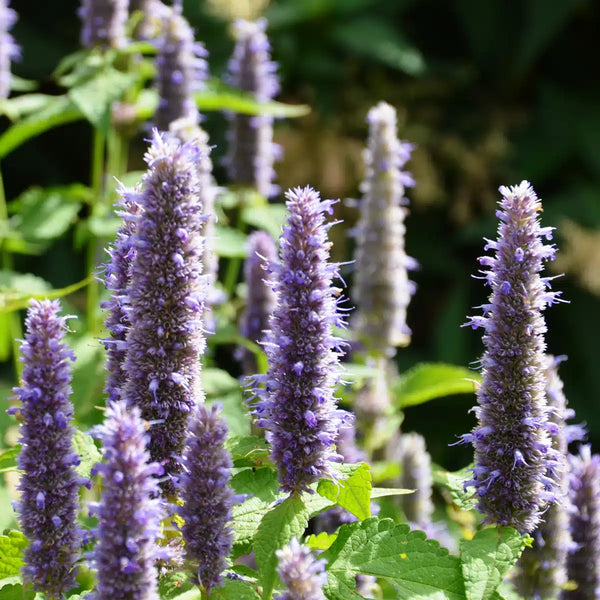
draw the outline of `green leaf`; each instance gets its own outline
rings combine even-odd
[[[490,600],[498,587],[511,567],[515,564],[522,552],[529,537],[521,534],[511,527],[491,527],[479,531],[472,540],[460,540],[460,547],[461,563],[467,600]]]
[[[304,543],[312,550],[316,550],[321,551],[329,549],[330,547],[337,538],[337,534],[329,534],[324,531],[318,535],[312,534],[306,539]]]
[[[278,491],[278,483],[277,474],[272,468],[259,468],[245,469],[234,476],[231,481],[232,487],[237,494],[250,495],[258,498],[268,505],[280,498]]]
[[[3,158],[26,141],[58,126],[73,122],[81,119],[83,115],[78,108],[65,94],[61,96],[55,96],[45,109],[35,112],[14,124],[0,136],[0,159]]]
[[[356,467],[347,479],[343,479],[336,483],[330,480],[322,479],[318,485],[317,490],[320,495],[336,503],[343,508],[355,515],[358,519],[363,520],[371,516],[370,498],[370,494],[372,487],[371,481],[372,481],[369,467],[365,462]]]
[[[336,540],[329,549],[320,556],[327,560],[328,583],[324,589],[328,599],[343,600],[362,598],[356,592],[355,576],[359,574],[365,574],[389,580],[397,590],[397,598],[404,600],[464,600],[465,596],[459,559],[448,554],[447,550],[440,547],[438,542],[426,539],[422,531],[411,531],[406,524],[395,525],[391,519],[379,519],[375,517],[341,527]]]
[[[250,582],[237,579],[225,579],[223,585],[212,589],[210,593],[210,600],[259,600],[260,596],[257,590],[256,584]]]
[[[26,92],[31,91],[36,89],[39,85],[37,81],[25,79],[14,74],[11,74],[11,90],[19,92]]]
[[[478,503],[474,493],[473,488],[468,488],[465,492],[464,482],[472,479],[472,475],[471,470],[473,466],[472,464],[456,472],[449,472],[435,465],[432,468],[432,476],[436,485],[446,488],[450,493],[452,500],[460,509],[468,511],[474,509]]]
[[[241,210],[240,218],[243,222],[259,229],[267,231],[275,240],[279,238],[287,215],[287,209],[285,205],[281,204],[269,204],[260,206],[246,206]]]
[[[215,368],[205,368],[202,372],[202,386],[207,396],[216,396],[231,392],[231,391],[240,389],[240,384],[238,380],[233,377],[226,371]]]
[[[289,543],[293,537],[301,538],[308,524],[308,511],[300,495],[292,495],[278,505],[264,516],[255,535],[254,553],[260,576],[260,580],[263,588],[263,600],[270,600],[277,577],[276,573],[277,559],[275,552]]]
[[[39,93],[27,94],[7,99],[0,100],[0,112],[8,117],[11,121],[15,121],[23,117],[44,109],[51,103],[54,96]]]
[[[270,464],[269,451],[265,440],[256,436],[231,436],[227,442],[227,447],[231,454],[235,468],[244,467],[261,467]]]
[[[414,493],[414,490],[398,488],[381,488],[377,487],[372,489],[371,494],[371,499],[386,497],[392,496],[403,495]]]
[[[245,234],[234,228],[216,225],[215,230],[215,237],[213,241],[213,248],[217,255],[221,257],[234,258],[245,258],[247,255],[247,249],[246,245],[247,237]]]
[[[462,394],[474,392],[480,379],[479,375],[466,368],[442,363],[420,363],[405,373],[394,387],[393,390],[397,406],[403,408],[420,404],[436,398],[457,394]]]
[[[4,580],[0,580],[1,595],[0,593],[1,600],[45,600],[44,596],[40,593],[35,593],[31,588],[31,586],[28,586],[25,592],[21,583],[11,584],[12,578],[8,578],[8,581],[3,585]]]
[[[159,579],[158,588],[159,596],[161,600],[183,600],[182,596],[193,590],[198,593],[197,598],[200,600],[200,593],[197,586],[191,583],[188,573],[180,572],[170,572]]]
[[[81,463],[75,469],[78,475],[81,477],[89,478],[92,467],[97,463],[101,461],[101,454],[95,444],[91,435],[82,432],[76,428],[73,439],[73,450],[79,455]]]
[[[241,389],[237,389],[225,394],[207,398],[207,405],[211,405],[216,404],[221,406],[222,410],[222,415],[227,423],[230,435],[237,436],[245,436],[250,434],[251,426],[251,417],[249,414],[243,398]]]
[[[20,575],[20,570],[23,565],[23,550],[27,545],[27,541],[24,535],[20,531],[13,530],[4,535],[0,535],[0,579]]]
[[[18,444],[10,448],[0,451],[0,473],[8,472],[17,470],[17,458],[20,452],[21,446]]]

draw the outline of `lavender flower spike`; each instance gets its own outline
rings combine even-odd
[[[103,462],[96,465],[95,470],[103,479],[101,501],[93,510],[98,515],[97,541],[93,551],[93,564],[97,570],[97,590],[92,596],[93,600],[158,600],[156,561],[160,556],[156,540],[159,536],[161,520],[165,517],[157,480],[154,476],[162,474],[162,467],[156,463],[149,463],[146,428],[137,407],[127,408],[124,401],[108,404],[104,422],[96,431],[103,444]]]
[[[180,121],[188,125],[196,125],[200,119],[193,93],[201,88],[208,75],[208,65],[205,59],[207,53],[203,45],[194,41],[194,34],[188,22],[180,13],[180,8],[174,8],[164,18],[162,35],[158,42],[158,54],[156,58],[157,73],[156,84],[159,97],[159,104],[155,116],[155,126],[162,131],[168,131],[173,122]]]
[[[9,98],[11,87],[11,62],[20,57],[20,50],[9,31],[15,23],[17,19],[17,13],[9,7],[9,0],[0,0],[0,99]]]
[[[234,183],[255,187],[265,198],[275,195],[279,188],[272,183],[275,176],[273,164],[280,154],[280,147],[273,143],[273,117],[266,115],[250,116],[236,113],[230,115],[230,129],[227,134],[229,148],[226,160],[227,172],[230,179]],[[279,85],[276,73],[276,64],[270,60],[270,46],[266,33],[267,22],[264,18],[252,23],[241,19],[235,22],[237,41],[232,58],[229,63],[229,72],[228,83],[255,96],[257,101],[264,102],[271,100],[279,92]]]
[[[495,251],[495,257],[485,256],[478,260],[490,269],[483,274],[492,291],[489,304],[483,305],[483,316],[472,316],[467,325],[484,328],[483,381],[477,393],[478,406],[474,409],[479,423],[472,433],[463,436],[463,441],[472,444],[475,450],[475,465],[472,479],[464,484],[474,486],[479,499],[478,510],[485,514],[488,522],[512,526],[523,533],[532,532],[540,521],[541,513],[548,503],[554,501],[555,476],[559,465],[556,451],[552,449],[549,432],[555,427],[549,422],[545,392],[544,359],[546,326],[542,314],[544,307],[558,301],[559,292],[547,291],[551,280],[539,277],[545,261],[554,258],[555,247],[542,244],[542,238],[551,239],[552,227],[541,227],[538,218],[542,206],[527,180],[517,186],[499,188],[503,197],[497,214],[500,220],[497,241],[487,241],[486,247]]]
[[[145,158],[150,168],[143,178],[144,190],[134,197],[141,207],[132,241],[136,251],[131,263],[128,314],[131,325],[128,336],[124,370],[128,378],[123,389],[123,397],[132,405],[140,407],[144,419],[152,422],[150,447],[151,459],[163,464],[168,475],[178,471],[177,457],[181,455],[186,437],[188,414],[204,400],[200,384],[200,355],[204,352],[205,342],[202,326],[205,285],[201,274],[203,245],[201,232],[205,221],[203,198],[205,193],[199,175],[202,163],[208,159],[207,153],[201,152],[194,142],[180,143],[172,137],[162,136],[155,130],[151,146]],[[162,487],[167,494],[174,490],[168,478]]]
[[[333,391],[338,378],[340,341],[331,334],[332,325],[344,325],[338,309],[338,288],[332,287],[332,280],[338,273],[337,265],[327,262],[331,244],[328,240],[324,212],[331,213],[333,201],[320,199],[319,193],[307,186],[286,192],[289,215],[280,240],[280,263],[270,263],[275,277],[274,289],[277,296],[277,305],[270,320],[270,328],[264,344],[269,364],[266,376],[256,376],[257,382],[265,382],[265,389],[256,390],[261,399],[257,406],[258,426],[267,428],[267,438],[271,445],[271,455],[278,468],[280,485],[285,492],[296,493],[307,490],[309,485],[321,477],[330,475],[330,460],[339,459],[333,448],[341,423],[350,415],[337,409]]]
[[[354,233],[356,240],[355,298],[358,306],[354,321],[354,327],[369,351],[385,355],[393,355],[397,346],[407,346],[410,342],[411,332],[406,323],[406,314],[410,299],[415,290],[414,283],[408,280],[408,270],[416,268],[417,262],[405,254],[405,218],[407,214],[405,188],[415,184],[410,174],[401,170],[413,151],[413,145],[397,140],[396,110],[382,101],[368,112],[369,134],[368,147],[365,151],[366,176],[361,188],[364,196],[360,204],[360,217]]]
[[[75,358],[64,341],[67,317],[59,317],[60,305],[58,301],[31,301],[26,320],[27,332],[21,350],[24,367],[21,386],[13,390],[22,403],[20,410],[21,415],[20,440],[22,447],[18,462],[22,474],[19,486],[21,498],[16,507],[22,530],[30,542],[25,551],[23,573],[24,581],[32,583],[35,591],[43,591],[50,597],[60,597],[75,585],[77,552],[80,546],[80,530],[77,523],[79,486],[82,482],[75,472],[75,466],[79,464],[79,457],[72,451],[73,428],[71,424],[74,409],[69,399],[71,391],[71,362]]]
[[[570,523],[570,532],[576,549],[567,556],[567,572],[568,580],[576,585],[576,589],[563,590],[561,600],[585,600],[600,598],[600,455],[596,454],[592,455],[590,446],[582,446],[578,456],[569,456],[571,470],[570,477],[570,497],[573,507]]]
[[[283,593],[276,596],[275,600],[325,600],[323,587],[327,582],[327,577],[325,571],[325,560],[319,560],[314,558],[309,548],[299,543],[297,538],[293,538],[287,547],[276,551],[276,555],[279,561],[279,572],[281,579],[287,590]]]
[[[225,558],[229,553],[233,540],[233,534],[229,527],[233,498],[233,492],[229,484],[232,465],[231,457],[224,446],[227,435],[227,427],[216,405],[210,408],[200,406],[191,420],[190,431],[183,460],[183,471],[180,478],[181,495],[184,503],[179,511],[185,522],[182,529],[187,557],[198,566],[196,582],[205,590],[209,590],[220,582],[222,572],[226,566]]]
[[[256,343],[261,343],[264,337],[264,333],[268,328],[268,320],[275,307],[276,299],[272,288],[271,275],[265,266],[277,259],[277,247],[272,237],[266,231],[256,231],[248,237],[248,256],[244,264],[244,279],[247,285],[246,309],[240,321],[240,332],[247,338]],[[254,355],[248,350],[241,348],[238,354],[246,374],[254,373],[257,367]]]
[[[83,0],[78,12],[82,22],[81,42],[84,47],[89,48],[99,46],[105,49],[122,47],[126,44],[125,27],[128,16],[128,0]]]

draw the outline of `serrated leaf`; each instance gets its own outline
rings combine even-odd
[[[336,503],[341,507],[349,511],[359,519],[363,520],[371,516],[370,499],[370,494],[372,487],[371,481],[372,481],[369,467],[366,463],[362,463],[357,467],[347,479],[340,480],[336,483],[330,480],[321,480],[318,485],[317,490],[320,495]]]
[[[256,584],[238,579],[225,579],[223,585],[215,588],[210,591],[210,600],[259,600],[260,596],[257,590]]]
[[[161,600],[181,600],[181,595],[190,591],[190,590],[194,590],[199,593],[197,586],[190,582],[189,574],[182,572],[170,572],[159,578],[158,587],[159,596]]]
[[[76,429],[73,438],[73,449],[80,458],[80,464],[75,469],[78,475],[81,477],[89,478],[92,467],[102,459],[101,454],[94,442],[92,436]]]
[[[440,547],[438,542],[427,539],[422,531],[410,531],[408,524],[395,525],[391,519],[380,519],[373,517],[364,521],[342,526],[338,533],[338,537],[331,547],[320,556],[327,561],[328,582],[324,589],[327,597],[334,600],[361,598],[356,592],[355,577],[360,573],[390,580],[397,592],[397,598],[404,600],[464,600],[465,596],[459,559],[448,554],[447,550]]]
[[[479,531],[472,540],[460,540],[460,547],[461,564],[467,600],[491,600],[496,590],[511,567],[515,564],[522,552],[529,537],[521,534],[511,527],[491,527]]]
[[[301,538],[308,524],[308,511],[300,495],[292,495],[278,505],[264,516],[255,535],[254,551],[263,590],[263,600],[270,600],[276,579],[277,558],[275,552],[289,543],[293,537]]]
[[[20,575],[20,570],[23,565],[23,550],[27,545],[27,541],[24,535],[20,531],[13,530],[4,535],[0,535],[0,579]]]
[[[471,470],[474,465],[470,465],[456,472],[449,472],[435,465],[432,469],[432,474],[435,484],[446,488],[450,493],[452,500],[460,509],[468,511],[476,507],[477,501],[472,488],[464,489],[464,483],[472,478]]]
[[[470,370],[463,367],[441,363],[420,363],[402,375],[399,381],[393,388],[393,393],[396,405],[401,408],[418,405],[433,399],[456,394],[474,393],[476,386],[476,382],[480,379],[479,375]]]
[[[215,227],[215,236],[213,240],[213,248],[216,254],[221,257],[234,258],[245,258],[247,255],[247,236],[238,230],[230,227],[218,226]]]
[[[227,447],[231,454],[235,468],[252,466],[255,467],[265,466],[270,463],[269,455],[269,451],[265,440],[256,436],[232,436],[227,442]]]
[[[1,590],[1,600],[44,600],[42,593],[35,593],[31,588],[31,586],[27,586],[27,590],[23,590],[22,584],[11,584],[7,583]]]
[[[333,543],[337,538],[337,534],[330,534],[326,532],[323,532],[318,535],[312,534],[306,539],[304,543],[312,550],[316,550],[320,551],[327,550]]]
[[[17,458],[22,447],[18,444],[10,448],[0,451],[0,473],[8,472],[17,470]]]

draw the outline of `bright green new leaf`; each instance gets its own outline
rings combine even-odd
[[[101,454],[95,444],[91,435],[82,432],[76,428],[73,439],[73,448],[75,452],[80,458],[80,463],[75,469],[77,473],[80,477],[89,478],[92,467],[101,460]]]
[[[7,577],[20,576],[20,570],[23,565],[23,550],[27,545],[27,541],[24,535],[20,531],[13,530],[4,535],[0,535],[0,580]]]
[[[467,600],[491,600],[496,590],[511,567],[515,564],[522,552],[529,537],[522,535],[511,527],[491,527],[479,531],[472,540],[460,540],[460,547],[461,563]]]
[[[405,373],[393,389],[393,395],[397,406],[403,408],[420,404],[436,398],[457,394],[471,393],[475,392],[480,376],[474,372],[463,367],[441,363],[420,363]]]
[[[215,237],[213,241],[213,248],[217,255],[221,257],[232,258],[245,258],[247,255],[247,248],[246,246],[247,236],[238,230],[230,227],[220,226],[215,226]]]
[[[245,206],[242,210],[240,216],[241,220],[247,224],[266,231],[275,239],[278,239],[281,234],[282,229],[287,213],[286,205],[280,204],[269,204],[260,206]]]
[[[312,550],[316,550],[320,551],[327,550],[333,543],[337,538],[337,534],[329,534],[324,531],[318,535],[312,534],[306,539],[304,543]]]
[[[453,501],[460,509],[468,511],[474,509],[477,503],[473,488],[464,489],[464,482],[472,479],[472,475],[471,470],[473,465],[472,464],[456,472],[449,472],[435,465],[432,466],[432,474],[435,484],[445,488],[449,491]]]
[[[0,100],[0,113],[6,115],[11,121],[15,121],[28,115],[44,109],[52,103],[54,96],[38,93],[32,93],[30,94],[25,94],[11,98]]]
[[[17,458],[22,447],[18,444],[10,448],[0,451],[0,473],[8,472],[17,470]]]
[[[359,519],[363,520],[371,516],[370,499],[370,494],[372,489],[370,468],[366,463],[362,463],[352,471],[351,475],[346,479],[342,479],[336,483],[330,480],[323,479],[319,482],[317,490],[320,495],[336,503],[343,508],[349,511]]]
[[[297,495],[292,495],[280,503],[263,517],[255,536],[254,552],[257,565],[259,569],[260,579],[263,589],[263,600],[270,600],[277,578],[276,569],[278,561],[275,552],[288,544],[293,537],[301,538],[308,524],[308,511],[301,497]]]

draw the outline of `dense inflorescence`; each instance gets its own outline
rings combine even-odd
[[[107,310],[105,324],[111,336],[104,340],[107,355],[105,368],[107,372],[105,391],[109,400],[113,401],[120,398],[120,390],[126,379],[126,375],[123,369],[123,363],[126,353],[126,338],[129,327],[129,320],[127,312],[128,304],[128,289],[130,282],[129,273],[132,259],[135,253],[132,237],[135,230],[135,219],[140,206],[135,202],[133,194],[128,194],[125,200],[119,203],[122,208],[116,213],[122,218],[122,224],[117,234],[115,242],[109,247],[108,252],[110,259],[104,267],[105,273],[104,282],[106,287],[111,293],[109,299],[102,303],[102,307]],[[121,194],[125,194],[125,190],[121,190]]]
[[[405,188],[414,184],[412,177],[401,169],[409,159],[413,149],[412,145],[398,140],[395,108],[382,102],[370,110],[367,119],[369,126],[368,146],[364,153],[366,169],[365,178],[361,188],[363,196],[359,206],[360,214],[354,234],[356,241],[354,295],[358,307],[352,324],[368,350],[385,355],[393,355],[395,347],[409,345],[411,332],[406,322],[407,308],[415,288],[414,283],[408,280],[408,270],[416,268],[416,261],[405,254],[405,218],[407,214]]]
[[[270,328],[264,343],[269,364],[266,376],[256,376],[256,380],[266,386],[256,391],[261,399],[257,406],[258,426],[266,428],[272,457],[278,468],[280,484],[283,490],[293,493],[307,490],[309,485],[330,472],[330,460],[339,458],[333,448],[342,421],[347,413],[337,410],[333,390],[338,378],[340,341],[331,334],[332,325],[344,326],[338,307],[339,289],[332,286],[332,280],[337,274],[337,265],[328,263],[330,243],[328,239],[324,213],[332,211],[332,201],[320,199],[319,193],[307,186],[288,191],[286,195],[289,214],[280,239],[280,263],[271,263],[269,267],[273,272],[277,304],[270,320]]]
[[[188,415],[204,399],[200,384],[200,355],[204,352],[205,341],[202,326],[205,283],[201,274],[202,264],[203,239],[201,234],[205,219],[202,201],[204,194],[199,176],[200,164],[209,157],[192,142],[182,143],[156,132],[146,158],[149,168],[143,178],[144,190],[135,196],[140,208],[132,240],[136,251],[130,267],[129,318],[131,325],[128,336],[124,369],[128,378],[122,392],[129,403],[141,408],[143,418],[152,422],[150,448],[152,460],[164,465],[168,475],[178,471],[176,456],[181,456],[186,435]],[[173,491],[168,477],[163,483],[165,492]]]
[[[229,147],[226,162],[228,176],[232,182],[255,187],[263,195],[267,197],[276,194],[279,188],[272,183],[275,175],[273,164],[280,152],[279,146],[273,143],[273,117],[266,115],[256,115],[230,114],[230,128],[227,135]],[[252,94],[260,102],[270,101],[279,91],[279,84],[275,73],[277,66],[270,58],[270,45],[265,32],[267,24],[265,18],[254,22],[239,20],[235,23],[237,41],[232,59],[229,64],[229,82],[236,87]]]
[[[281,580],[287,589],[276,597],[276,600],[325,600],[323,587],[327,582],[327,577],[325,571],[325,561],[314,558],[309,548],[299,543],[297,539],[293,538],[288,546],[277,551],[276,555],[279,561],[279,573]]]
[[[538,218],[542,206],[530,184],[524,180],[519,186],[499,188],[503,197],[497,214],[500,220],[497,241],[487,240],[486,249],[495,250],[495,257],[486,256],[479,259],[482,265],[489,267],[483,276],[492,290],[489,303],[483,306],[483,315],[470,317],[469,326],[485,328],[482,383],[477,392],[478,406],[474,409],[479,423],[472,433],[463,436],[463,441],[471,443],[475,450],[475,465],[472,479],[464,484],[474,486],[478,497],[478,508],[489,522],[512,526],[523,533],[532,532],[540,521],[542,511],[548,503],[554,501],[555,476],[560,466],[556,452],[552,449],[549,433],[555,426],[549,422],[545,391],[544,360],[546,326],[542,314],[545,305],[555,303],[560,292],[549,292],[550,279],[539,277],[545,260],[554,258],[555,247],[542,244],[542,238],[551,239],[552,227],[541,228]]]
[[[24,365],[21,386],[13,390],[21,402],[20,411],[21,418],[20,439],[22,446],[18,462],[22,474],[19,485],[21,497],[16,506],[22,530],[29,542],[24,555],[25,565],[23,569],[24,580],[32,583],[35,589],[54,597],[59,597],[75,585],[76,561],[80,543],[80,531],[77,523],[79,486],[82,482],[75,472],[75,466],[79,464],[79,458],[72,450],[74,430],[72,426],[73,406],[69,399],[71,391],[71,362],[75,358],[64,341],[66,330],[66,317],[59,316],[60,308],[59,301],[31,301],[26,320],[27,333],[20,349]]]
[[[128,16],[128,0],[83,0],[78,14],[82,20],[81,42],[84,47],[89,48],[99,46],[105,49],[110,48],[118,48],[124,46],[126,42],[125,33],[125,27]]]
[[[103,425],[95,429],[103,445],[103,462],[96,465],[94,469],[103,477],[101,502],[93,508],[98,517],[97,540],[93,551],[92,562],[97,571],[97,591],[92,595],[93,600],[158,600],[156,561],[162,555],[156,542],[160,532],[160,525],[165,511],[159,492],[159,484],[155,476],[162,474],[162,467],[156,463],[149,463],[149,454],[146,448],[148,437],[145,424],[137,407],[127,407],[123,401],[108,404]]]
[[[204,590],[209,590],[221,581],[221,574],[226,566],[226,558],[230,551],[233,540],[233,534],[229,527],[233,498],[233,492],[229,484],[231,474],[232,460],[224,445],[227,435],[227,427],[216,405],[210,408],[200,406],[190,420],[190,429],[183,461],[183,467],[179,483],[183,505],[179,511],[184,520],[182,531],[187,556],[197,567],[197,582]]]
[[[13,37],[9,32],[17,19],[17,14],[13,9],[9,7],[9,0],[0,0],[0,99],[9,97],[11,89],[11,81],[12,77],[11,70],[11,62],[20,56],[20,50]]]
[[[567,576],[569,581],[575,583],[576,589],[563,589],[561,598],[565,600],[587,600],[600,597],[600,455],[591,453],[590,446],[583,446],[577,456],[569,456],[571,471],[569,480],[570,498],[573,508],[570,520],[570,533],[576,548],[567,557]]]
[[[268,320],[274,309],[276,300],[272,287],[271,274],[268,270],[268,265],[277,259],[277,247],[272,237],[266,231],[256,231],[248,237],[248,256],[244,264],[244,280],[247,285],[246,308],[240,320],[240,333],[250,340],[256,343],[261,343],[264,338],[264,333],[268,328]],[[248,350],[241,348],[238,353],[245,373],[250,374],[256,372],[256,360],[253,354]]]
[[[199,123],[199,116],[194,97],[194,92],[201,88],[208,75],[208,65],[205,59],[207,52],[202,44],[194,41],[194,33],[186,19],[176,10],[171,10],[164,17],[161,36],[158,42],[158,54],[156,58],[157,73],[156,84],[159,97],[159,103],[154,119],[156,127],[162,131],[168,131],[172,123],[180,120],[187,125]]]

